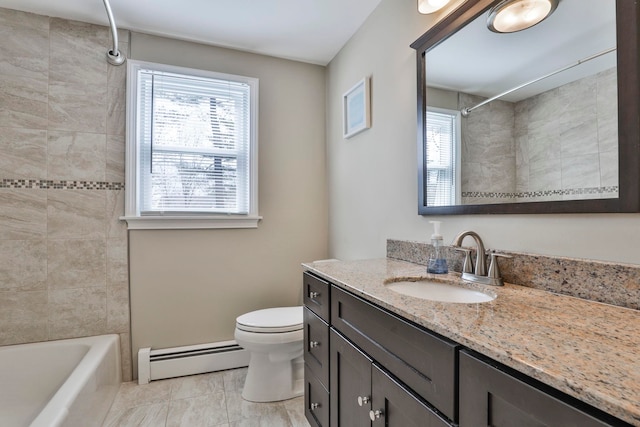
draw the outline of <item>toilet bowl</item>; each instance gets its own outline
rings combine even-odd
[[[303,370],[303,307],[272,308],[254,311],[240,316],[236,319],[235,340],[242,347],[250,352],[251,357],[242,395],[245,400],[256,402],[268,402],[288,399],[302,395],[304,390]]]

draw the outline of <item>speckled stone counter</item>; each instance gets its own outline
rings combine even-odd
[[[422,278],[435,277],[426,273],[423,265],[389,259],[375,259],[358,261],[319,261],[303,264],[304,267],[335,284],[395,313],[481,353],[632,424],[640,426],[640,311],[603,304],[506,283],[504,287],[484,287],[498,296],[491,302],[468,304],[436,302],[402,295],[387,288],[388,280],[401,277]],[[446,277],[451,280],[459,280],[454,273]]]

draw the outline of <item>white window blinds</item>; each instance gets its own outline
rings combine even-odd
[[[426,173],[424,177],[425,199],[428,206],[448,206],[456,204],[456,151],[457,147],[456,124],[456,115],[442,112],[428,111],[426,118],[426,145],[425,155]]]
[[[207,213],[212,214],[246,214],[250,213],[251,133],[251,88],[249,84],[232,80],[183,75],[141,68],[137,74],[138,101],[137,105],[138,181],[139,215],[166,215]]]

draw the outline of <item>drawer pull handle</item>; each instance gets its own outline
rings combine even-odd
[[[378,419],[382,416],[383,416],[383,412],[382,410],[378,410],[374,411],[372,409],[369,413],[370,418],[372,421],[376,421]]]
[[[318,403],[311,403],[310,406],[310,408],[312,411],[315,410],[320,407],[320,404]]]
[[[362,407],[363,406],[370,402],[370,397],[366,396],[358,396],[357,401],[358,401],[358,405]]]
[[[315,341],[310,341],[309,346],[311,348],[315,348],[319,346],[320,344],[319,342]]]
[[[320,293],[318,292],[313,291],[309,292],[309,297],[312,299],[314,299],[320,296]]]

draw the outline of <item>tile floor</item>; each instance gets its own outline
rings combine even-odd
[[[254,403],[242,400],[241,393],[247,368],[238,369],[172,379],[154,381],[146,385],[139,385],[135,382],[123,383],[105,420],[103,427],[125,427],[134,426],[157,427],[171,427],[175,426],[188,427],[310,427],[304,416],[304,397],[272,403]]]

